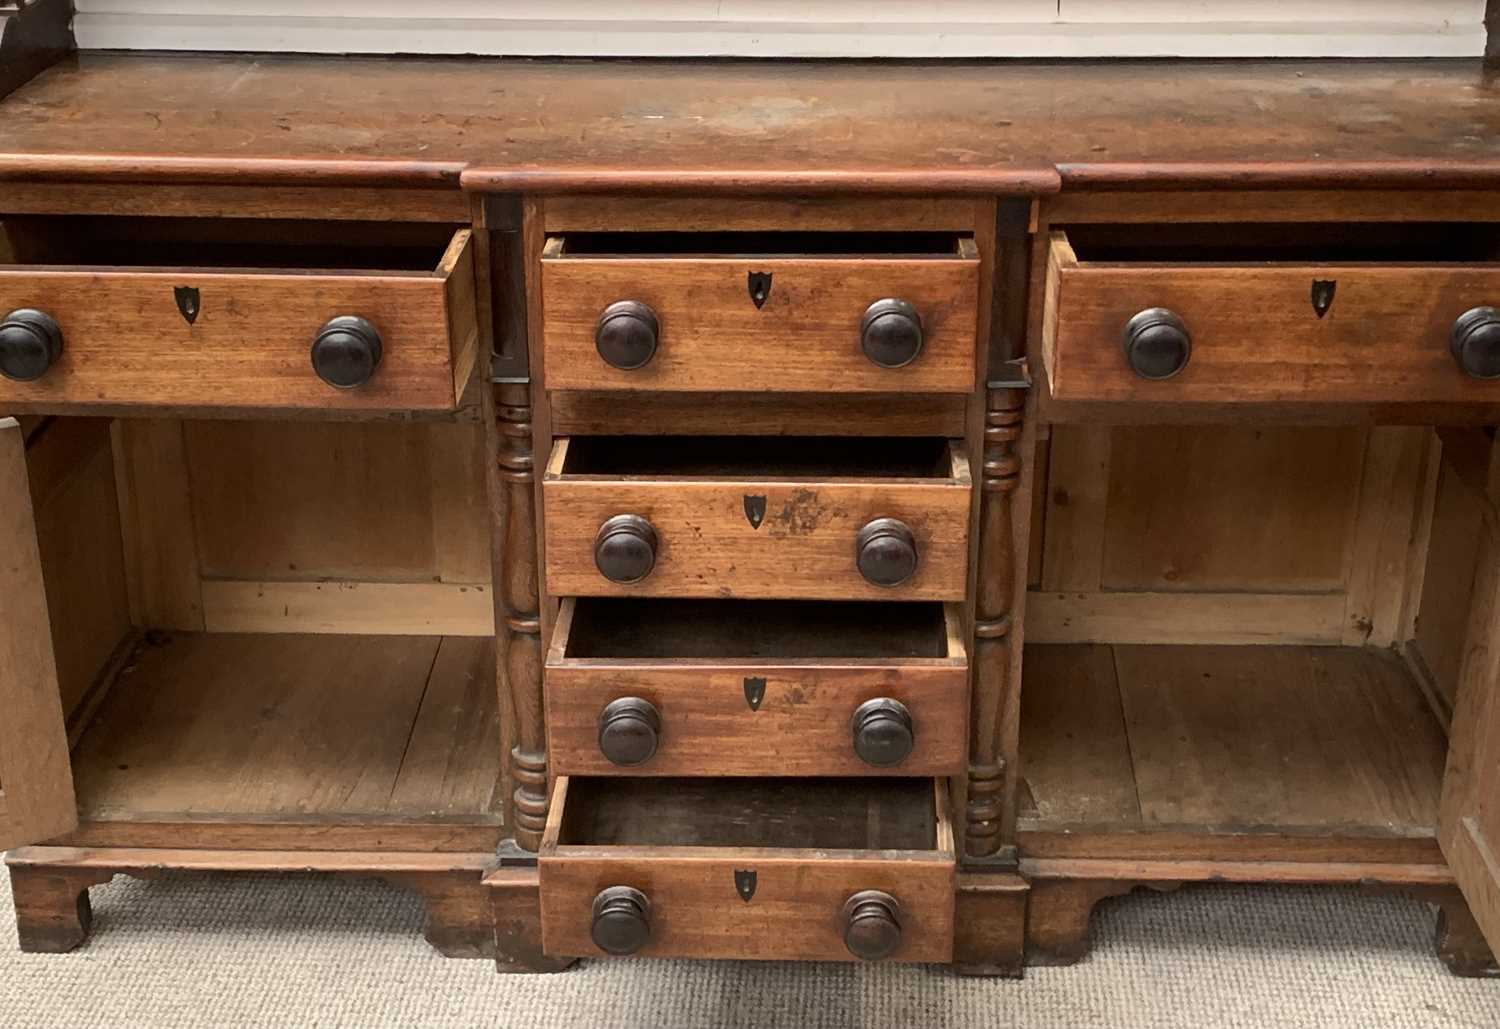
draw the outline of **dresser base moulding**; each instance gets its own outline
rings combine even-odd
[[[1092,913],[1100,901],[1142,888],[1168,893],[1190,883],[1356,885],[1373,892],[1403,894],[1439,907],[1435,944],[1437,955],[1454,975],[1469,977],[1500,977],[1496,962],[1446,865],[1361,862],[1175,860],[1088,859],[1023,859],[1020,870],[1030,886],[1025,935],[1025,964],[1035,966],[1067,966],[1086,958],[1091,948],[1090,927]]]
[[[15,904],[20,950],[32,953],[66,953],[87,942],[91,926],[90,887],[107,883],[120,874],[145,879],[173,871],[228,872],[319,872],[375,878],[422,895],[426,908],[425,939],[444,956],[456,958],[491,958],[496,954],[493,917],[482,877],[495,861],[491,854],[370,853],[319,851],[229,851],[150,849],[87,849],[63,847],[26,847],[11,852],[7,858]]]

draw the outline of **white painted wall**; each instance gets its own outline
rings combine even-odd
[[[76,0],[78,43],[85,48],[524,55],[898,57],[1058,56],[1478,56],[1484,50],[1484,0],[926,0],[490,0]]]

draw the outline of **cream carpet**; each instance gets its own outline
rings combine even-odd
[[[497,976],[486,962],[444,960],[420,940],[421,907],[411,896],[377,883],[353,880],[183,875],[145,883],[124,879],[93,891],[97,930],[89,946],[69,956],[27,956],[17,952],[8,883],[0,882],[0,1028],[14,1029],[82,1027],[383,1026],[586,1027],[846,1027],[1128,1029],[1260,1027],[1493,1029],[1500,1025],[1500,982],[1452,979],[1431,952],[1434,917],[1424,904],[1349,889],[1188,887],[1172,896],[1145,892],[1103,904],[1096,918],[1093,957],[1070,969],[1032,969],[1024,982],[960,979],[938,969],[917,967],[637,961],[593,962],[554,976]]]

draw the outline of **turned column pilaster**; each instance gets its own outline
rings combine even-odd
[[[548,797],[546,740],[543,716],[543,662],[537,541],[537,518],[530,384],[517,382],[496,385],[496,404],[498,481],[496,523],[501,526],[498,595],[500,671],[502,687],[508,690],[515,726],[516,743],[510,755],[513,790],[510,814],[515,841],[524,851],[538,850],[547,817]]]
[[[1002,745],[1003,716],[1012,690],[1012,620],[1018,560],[1014,538],[1013,499],[1020,482],[1021,461],[1017,445],[1024,421],[1025,389],[1002,387],[989,390],[985,422],[979,526],[980,540],[972,676],[965,855],[979,860],[994,855],[1001,845],[1007,767]]]

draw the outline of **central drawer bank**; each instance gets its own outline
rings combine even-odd
[[[0,101],[0,542],[0,818],[23,949],[66,951],[87,938],[92,884],[165,870],[314,870],[381,877],[422,893],[435,946],[528,972],[610,955],[941,963],[992,975],[1083,957],[1095,904],[1133,889],[1204,881],[1350,883],[1408,893],[1440,907],[1438,951],[1456,972],[1491,974],[1500,920],[1493,781],[1500,766],[1500,552],[1494,424],[1500,419],[1500,98],[1476,63],[919,66],[456,62],[83,54],[64,58]]]

